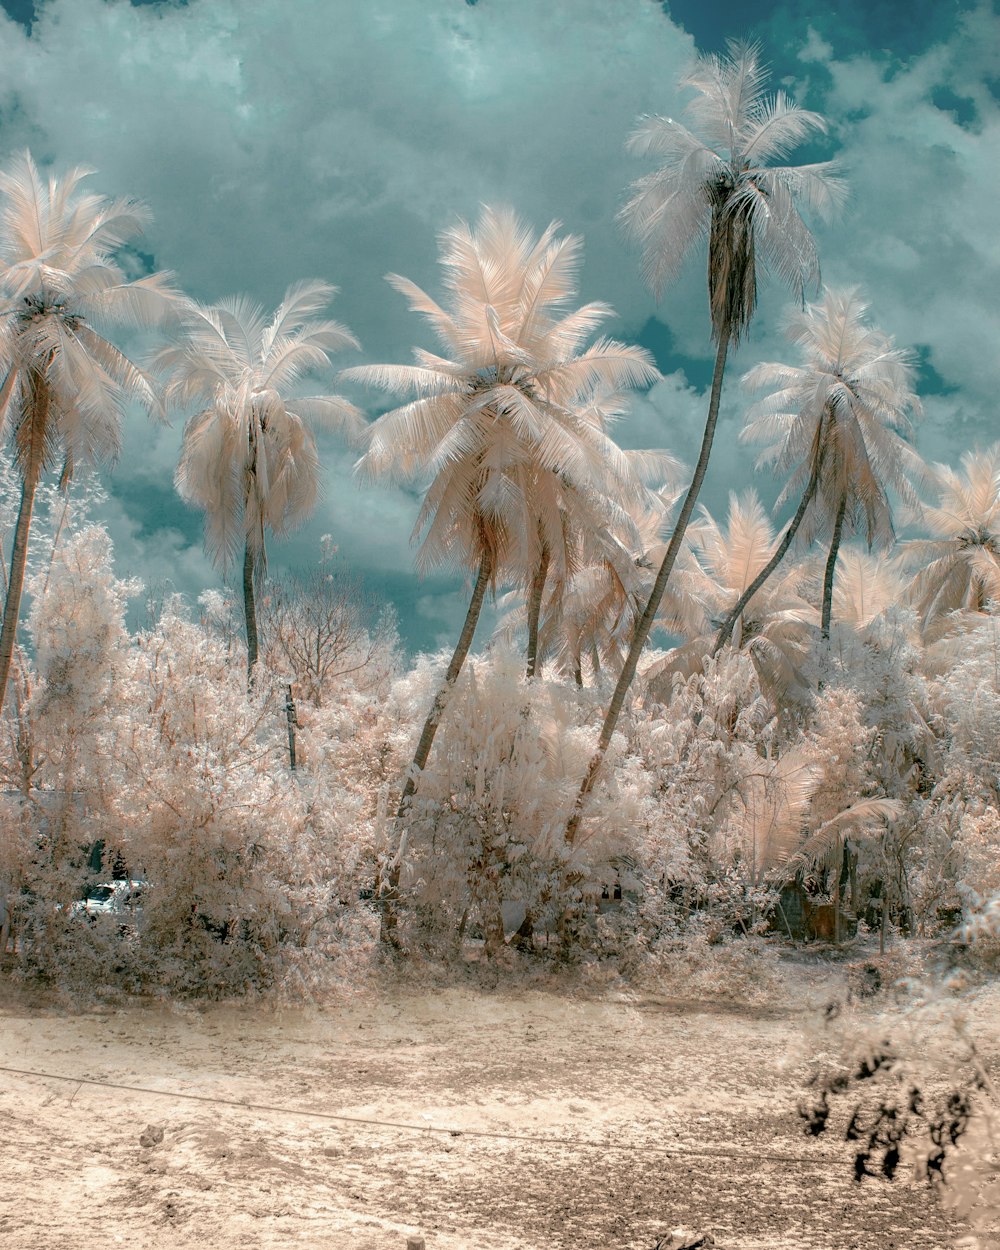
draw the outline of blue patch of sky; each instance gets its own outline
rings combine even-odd
[[[762,41],[778,77],[797,66],[797,53],[811,28],[831,44],[837,57],[865,52],[903,61],[926,50],[953,30],[960,13],[976,8],[976,0],[841,0],[836,6],[824,7],[811,0],[784,0],[779,5],[766,0],[657,0],[665,12],[693,35],[701,51],[722,51],[729,37],[749,37]]]
[[[931,100],[934,106],[941,111],[948,112],[952,114],[959,125],[965,127],[974,126],[978,119],[978,112],[974,101],[967,97],[962,96],[943,86],[938,86],[931,94]]]
[[[656,317],[650,317],[638,332],[630,337],[653,355],[657,367],[663,375],[673,373],[679,370],[683,372],[689,385],[700,390],[707,390],[712,380],[714,356],[692,357],[679,352],[674,347],[674,336],[670,328]]]
[[[170,481],[165,484],[146,478],[130,478],[123,473],[105,482],[105,486],[123,505],[129,517],[136,525],[136,537],[146,538],[166,528],[178,531],[190,545],[201,545],[203,535],[203,515],[183,502]]]
[[[36,6],[33,0],[0,0],[0,6],[12,18],[30,29],[35,17]]]
[[[7,12],[10,17],[21,23],[30,30],[36,18],[38,10],[44,6],[45,0],[0,0],[0,7]],[[189,0],[128,0],[133,7],[155,6],[160,7],[186,7]]]
[[[961,389],[958,385],[948,382],[938,371],[931,362],[931,347],[927,344],[916,344],[911,349],[915,362],[918,376],[917,391],[921,396],[936,395],[946,395],[956,393]]]

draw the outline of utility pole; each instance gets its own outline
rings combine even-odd
[[[291,683],[286,686],[287,694],[285,708],[287,721],[290,767],[293,772],[296,768],[295,729],[297,725],[296,712]]]

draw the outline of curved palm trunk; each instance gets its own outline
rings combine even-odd
[[[824,640],[829,641],[832,611],[832,598],[836,565],[841,540],[847,500],[846,493],[841,498],[836,516],[833,535],[825,570],[821,620],[821,632]]]
[[[448,701],[469,652],[493,571],[493,555],[489,549],[484,549],[465,622],[444,679],[425,722],[402,792],[395,820],[396,829],[402,838],[402,823],[417,785],[417,778],[424,768]],[[378,892],[381,914],[380,941],[398,950],[396,905],[399,897],[400,860],[402,841],[390,866],[385,885]]]
[[[802,522],[809,505],[817,490],[822,466],[824,448],[821,444],[820,454],[814,458],[814,466],[808,483],[796,511],[779,545],[768,562],[739,598],[720,629],[710,654],[714,658],[731,637],[738,619],[750,601],[766,582],[778,566],[789,549]]]
[[[243,592],[245,619],[248,654],[248,681],[252,683],[254,671],[258,658],[259,644],[255,602],[254,579],[254,558],[248,543],[245,549],[243,569]]]
[[[526,678],[530,679],[534,677],[539,668],[538,657],[539,624],[542,599],[550,562],[550,556],[547,546],[543,546],[538,565],[532,579],[527,609],[528,613],[527,620],[528,634],[526,660]]]
[[[566,842],[572,845],[579,829],[587,797],[593,788],[622,711],[626,694],[635,676],[639,657],[649,634],[682,543],[708,467],[718,415],[725,364],[731,334],[728,326],[724,326],[719,335],[708,414],[698,461],[669,544],[642,615],[636,625],[629,649],[603,723],[596,751],[590,762],[565,831]]]

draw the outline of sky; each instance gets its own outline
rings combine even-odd
[[[474,219],[482,203],[509,205],[539,230],[554,219],[585,239],[579,301],[603,299],[617,310],[608,332],[652,349],[663,376],[615,430],[625,447],[664,447],[693,464],[704,419],[712,358],[702,257],[693,257],[657,305],[614,219],[630,182],[650,168],[623,149],[639,114],[680,115],[686,96],[676,85],[698,52],[722,50],[728,36],[758,38],[777,87],[830,120],[830,135],[794,159],[839,159],[851,196],[838,222],[814,227],[826,284],[862,286],[876,322],[918,358],[924,412],[915,443],[928,460],[956,463],[964,450],[1000,438],[1000,230],[1000,22],[992,0],[842,0],[836,9],[817,0],[474,0],[0,0],[0,163],[25,147],[54,172],[86,163],[94,190],[145,199],[155,218],[139,246],[146,264],[173,271],[181,288],[204,302],[244,292],[273,308],[293,281],[315,276],[340,288],[331,312],[357,334],[363,350],[340,354],[335,365],[409,361],[413,346],[435,347],[425,328],[383,278],[394,271],[438,292],[437,234],[457,218]],[[464,615],[467,591],[460,577],[416,575],[410,536],[420,500],[415,489],[359,486],[351,475],[355,453],[324,436],[325,489],[313,520],[270,550],[271,569],[305,568],[318,557],[320,535],[332,534],[342,558],[398,607],[402,638],[411,650],[451,645]],[[172,487],[184,414],[157,428],[138,412],[128,417],[122,458],[104,478],[110,496],[104,518],[115,540],[119,572],[191,596],[221,583],[201,548],[201,516],[181,503]],[[789,295],[774,281],[766,283],[751,334],[731,359],[716,446],[702,501],[720,516],[729,491],[755,485],[770,502],[778,486],[736,441],[748,400],[738,378],[757,361],[792,359],[782,331]],[[377,394],[352,392],[373,417],[385,405]]]

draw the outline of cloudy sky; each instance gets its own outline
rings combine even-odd
[[[613,221],[628,183],[647,168],[622,148],[638,114],[679,114],[685,98],[675,85],[697,52],[720,50],[729,36],[757,36],[778,85],[831,121],[830,139],[800,157],[838,156],[847,170],[852,198],[838,224],[816,228],[826,283],[863,285],[879,325],[918,354],[926,413],[916,443],[928,459],[956,461],[965,448],[1000,438],[1000,230],[1000,23],[992,0],[841,0],[837,8],[812,0],[371,0],[0,0],[0,161],[25,146],[55,170],[82,163],[97,168],[95,189],[145,198],[156,216],[141,248],[204,302],[244,291],[273,307],[293,280],[319,276],[341,288],[332,312],[356,332],[364,349],[337,362],[406,361],[414,344],[433,347],[423,327],[382,279],[393,270],[437,291],[437,232],[457,216],[474,218],[481,203],[508,204],[539,228],[554,218],[586,240],[580,300],[605,299],[618,311],[610,332],[653,349],[664,377],[617,429],[625,446],[665,446],[691,463],[701,432],[711,360],[702,260],[694,258],[657,307]],[[309,526],[272,550],[272,566],[305,566],[318,553],[318,536],[331,532],[343,556],[398,605],[403,637],[412,648],[452,641],[466,593],[457,579],[415,577],[409,538],[418,503],[414,493],[357,487],[351,476],[352,455],[331,441],[322,443],[328,470],[323,501]],[[220,580],[201,552],[201,519],[178,502],[171,485],[183,421],[155,431],[137,414],[126,431],[125,454],[110,476],[108,516],[121,570],[193,595]],[[746,401],[737,378],[757,360],[788,358],[780,327],[788,296],[773,283],[766,288],[750,339],[734,356],[704,502],[721,513],[729,490],[751,482],[751,457],[735,441]],[[773,484],[758,475],[762,495],[773,499]]]

